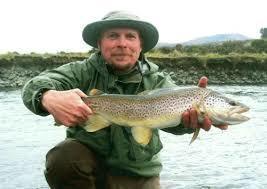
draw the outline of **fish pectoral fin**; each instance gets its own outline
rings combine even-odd
[[[150,128],[142,127],[132,127],[132,129],[131,129],[133,137],[139,144],[146,145],[150,142],[152,135],[152,130]]]
[[[89,120],[85,122],[82,126],[87,132],[94,132],[107,127],[110,126],[110,122],[101,116],[97,114],[93,114],[95,115],[90,116]]]
[[[150,90],[146,90],[144,91],[137,94],[138,95],[147,95],[152,91]]]
[[[207,114],[206,108],[203,101],[202,100],[197,104],[198,103],[193,103],[192,107],[197,111],[198,119],[199,122],[202,123],[204,119]]]
[[[189,145],[193,143],[196,139],[200,131],[200,128],[197,128],[194,133],[191,140]]]

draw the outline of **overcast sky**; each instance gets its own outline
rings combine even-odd
[[[91,22],[99,20],[108,12],[116,10],[126,10],[136,14],[143,19],[152,23],[158,28],[160,35],[159,42],[179,43],[199,37],[227,33],[239,33],[251,38],[260,38],[260,28],[267,27],[267,0],[130,0],[32,0],[0,0],[0,53],[10,52],[16,51],[22,53],[36,52],[40,53],[51,52],[51,53],[63,51],[70,52],[88,51],[89,47],[83,41],[81,35],[84,26]]]

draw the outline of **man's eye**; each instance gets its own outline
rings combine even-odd
[[[110,34],[109,33],[108,38],[114,39],[118,37],[118,35],[114,33]]]
[[[132,39],[136,39],[136,36],[131,34],[130,34],[126,36],[128,37],[126,38]]]

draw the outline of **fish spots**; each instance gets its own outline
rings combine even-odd
[[[232,101],[216,92],[209,89],[203,88],[188,88],[190,89],[174,90],[166,90],[164,89],[156,90],[145,95],[115,95],[111,94],[103,95],[99,95],[91,99],[93,111],[102,115],[106,115],[109,117],[122,117],[126,120],[147,120],[166,117],[167,115],[175,117],[175,116],[179,116],[184,112],[194,107],[199,107],[203,111],[209,111],[213,108],[213,112],[224,112],[234,105],[234,101]]]

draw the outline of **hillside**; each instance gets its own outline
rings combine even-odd
[[[211,43],[218,43],[228,41],[241,41],[251,39],[241,34],[217,34],[215,35],[202,37],[187,41],[182,43],[182,45],[199,45]]]
[[[216,35],[201,37],[187,41],[180,43],[169,43],[161,42],[157,44],[156,48],[160,48],[164,47],[173,48],[177,45],[175,44],[181,44],[185,46],[192,45],[202,45],[206,44],[219,43],[227,41],[240,41],[249,40],[250,38],[241,34],[216,34]]]

